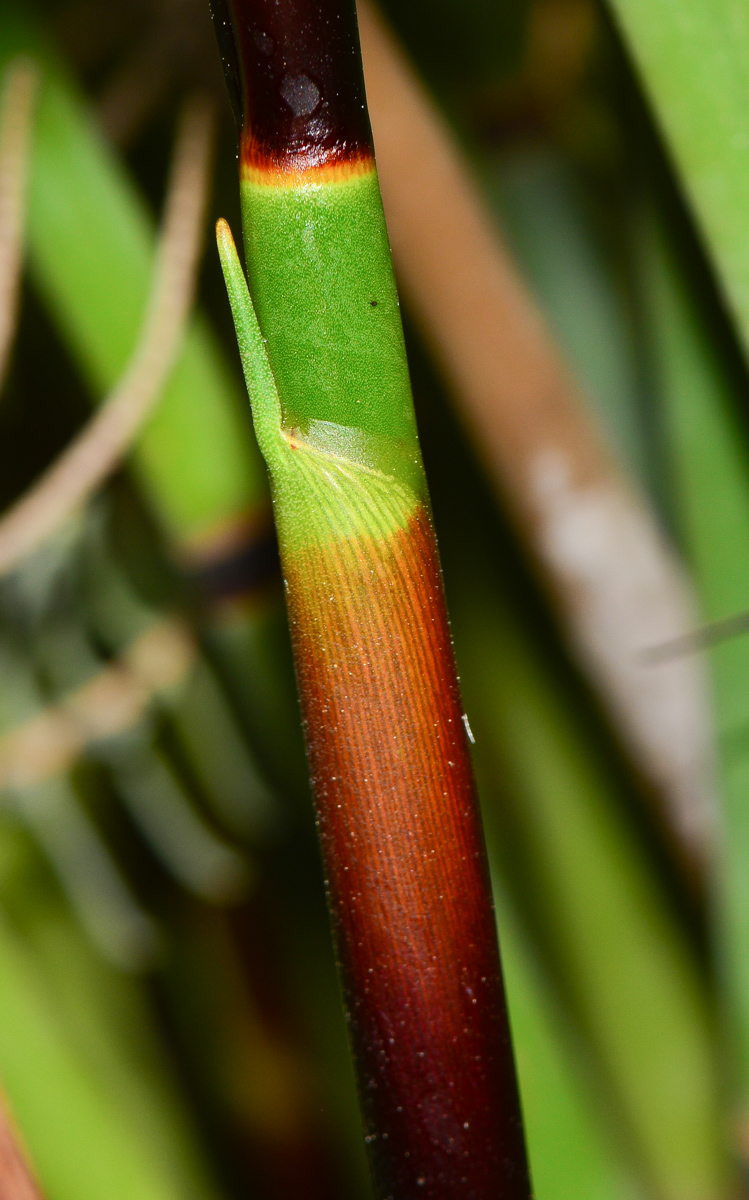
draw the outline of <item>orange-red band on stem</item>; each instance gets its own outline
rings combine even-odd
[[[263,152],[250,137],[243,137],[240,142],[240,177],[243,182],[280,187],[297,187],[312,183],[331,184],[367,174],[375,169],[374,155],[367,150],[350,151],[348,147],[319,148],[315,147],[283,156],[273,156]]]

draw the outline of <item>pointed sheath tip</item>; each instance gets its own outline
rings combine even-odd
[[[215,229],[217,248],[226,284],[231,296],[230,280],[238,269],[244,281],[244,275],[241,265],[234,237],[228,221],[222,217],[217,220]]]
[[[236,248],[235,245],[232,232],[228,222],[225,218],[221,217],[216,221],[215,231],[216,237],[220,249],[224,246]]]

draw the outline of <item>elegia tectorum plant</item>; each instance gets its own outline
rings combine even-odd
[[[528,1197],[529,1184],[482,836],[411,397],[401,324],[367,116],[354,7],[348,0],[296,4],[235,0],[213,7],[216,27],[241,130],[240,167],[249,294],[227,223],[218,224],[218,240],[260,446],[269,468],[321,843],[373,1173],[381,1197]]]

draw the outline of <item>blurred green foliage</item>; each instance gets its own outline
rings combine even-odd
[[[0,809],[0,1079],[49,1200],[108,1197],[368,1196],[369,1189],[290,679],[281,590],[271,560],[247,582],[247,562],[212,591],[194,545],[223,527],[264,529],[268,492],[251,433],[217,260],[209,249],[201,276],[200,307],[168,391],[132,457],[93,508],[0,585],[0,738],[110,668],[140,635],[176,618],[190,633],[192,657],[176,685],[147,694],[135,721],[36,782],[4,787]],[[692,885],[650,810],[646,790],[564,645],[555,617],[503,512],[489,494],[423,346],[407,329],[415,391],[491,857],[536,1200],[714,1200],[729,1193],[729,1160],[746,1154],[745,1116],[749,995],[746,886],[746,641],[731,640],[715,649],[713,683],[727,843],[702,891]],[[463,143],[492,212],[623,468],[644,482],[660,520],[672,522],[697,583],[707,621],[748,606],[749,511],[743,297],[745,109],[744,19],[737,5],[690,2],[677,32],[634,0],[616,0],[628,43],[588,0],[403,0],[386,11]],[[203,0],[54,0],[22,15],[6,0],[0,6],[0,60],[22,48],[42,58],[44,87],[35,138],[26,278],[12,368],[0,406],[0,495],[9,504],[62,447],[121,372],[138,330],[177,108],[191,88],[209,89],[220,112],[213,215],[235,216],[234,131]],[[197,838],[197,860],[214,851],[226,885],[209,895],[185,864],[180,828]],[[631,49],[658,109],[652,118],[628,61]],[[697,229],[679,197],[686,191],[701,219]]]

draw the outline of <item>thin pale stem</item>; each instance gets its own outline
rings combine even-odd
[[[9,572],[52,533],[97,490],[121,460],[156,403],[176,359],[194,295],[207,202],[212,142],[212,117],[207,105],[200,99],[188,105],[182,120],[176,144],[152,289],[140,337],[128,367],[118,385],[75,440],[0,521],[0,574]]]
[[[187,629],[179,622],[166,620],[153,626],[131,644],[122,656],[81,687],[69,693],[57,704],[49,707],[7,732],[0,740],[0,788],[29,786],[70,770],[87,746],[103,738],[112,738],[128,730],[143,716],[154,697],[179,685],[195,663],[196,646]]]

